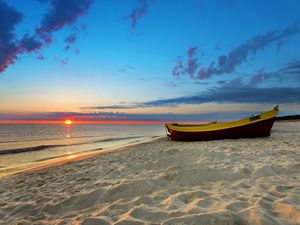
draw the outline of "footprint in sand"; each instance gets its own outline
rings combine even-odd
[[[85,219],[81,224],[82,225],[111,225],[111,223],[109,223],[106,219],[102,218],[94,217],[89,217]]]
[[[275,190],[279,192],[285,192],[295,188],[294,186],[288,185],[279,185],[275,187]]]
[[[232,202],[228,204],[225,208],[232,211],[239,211],[244,209],[248,207],[249,207],[249,203],[244,201],[234,201],[236,202]]]

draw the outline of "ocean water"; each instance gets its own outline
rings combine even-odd
[[[96,150],[100,151],[106,149],[124,146],[129,144],[143,142],[164,135],[164,127],[161,125],[29,125],[0,125],[0,174],[9,171],[13,168],[23,168],[27,166],[32,166],[35,164],[52,159],[58,159],[66,156],[70,156],[85,152]]]

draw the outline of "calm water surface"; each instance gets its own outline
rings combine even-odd
[[[73,155],[82,152],[89,151],[99,149],[99,150],[126,145],[132,143],[136,143],[150,140],[156,137],[164,135],[164,127],[161,125],[68,125],[0,125],[0,173],[10,168],[29,165],[50,159],[57,158],[69,155]]]

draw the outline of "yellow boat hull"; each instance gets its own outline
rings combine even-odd
[[[278,113],[278,105],[270,111],[261,113],[261,114],[249,117],[234,121],[221,123],[199,124],[200,125],[185,124],[167,123],[166,126],[167,132],[171,139],[171,140],[188,141],[211,140],[233,138],[243,138],[264,137],[269,136],[272,127]]]

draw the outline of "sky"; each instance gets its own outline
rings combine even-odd
[[[146,122],[228,120],[271,109],[275,105],[280,105],[280,115],[300,114],[300,1],[296,0],[175,0],[0,0],[0,123],[16,121],[58,121],[66,119],[95,122],[108,121],[148,121]]]

